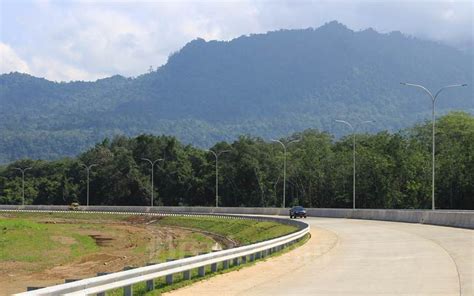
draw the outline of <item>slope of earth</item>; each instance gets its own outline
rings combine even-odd
[[[223,222],[216,218],[205,219],[204,228],[198,220],[181,217],[167,217],[85,214],[68,213],[64,214],[24,213],[0,213],[0,295],[8,295],[25,290],[27,286],[47,286],[64,282],[65,279],[77,279],[95,276],[98,272],[113,272],[121,270],[126,266],[143,266],[148,263],[159,262],[210,251],[214,249],[228,248],[247,243],[245,231],[233,238],[219,226],[205,230],[210,223],[231,226],[234,231],[240,222],[227,219]],[[292,231],[293,229],[281,228],[278,224],[273,226],[283,231]],[[251,221],[250,228],[254,225],[258,229],[259,222]]]

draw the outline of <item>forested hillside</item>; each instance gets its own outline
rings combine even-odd
[[[430,117],[430,103],[428,97],[422,91],[401,86],[400,81],[420,83],[434,90],[450,83],[473,83],[472,55],[438,43],[407,37],[398,32],[380,34],[371,29],[355,32],[336,22],[331,22],[317,29],[285,30],[241,37],[228,41],[214,41],[194,40],[172,55],[166,64],[152,72],[133,78],[115,76],[93,82],[58,83],[18,73],[0,75],[0,163],[28,157],[50,159],[76,155],[107,136],[120,135],[132,136],[144,133],[174,135],[182,142],[205,147],[222,140],[230,141],[243,134],[266,138],[281,137],[309,128],[330,131],[338,136],[346,132],[345,128],[333,124],[335,119],[364,120],[376,120],[377,124],[365,127],[372,131],[386,130],[394,131]],[[437,104],[438,112],[443,114],[450,110],[474,111],[473,89],[470,85],[461,89],[452,89],[442,94]]]
[[[150,164],[141,159],[145,157],[152,159],[164,158],[155,169],[155,205],[183,205],[214,206],[215,159],[211,153],[193,146],[183,144],[174,137],[164,136],[141,135],[135,138],[119,137],[104,140],[77,157],[53,161],[25,159],[0,168],[0,204],[21,204],[21,173],[14,168],[32,167],[25,175],[25,196],[27,204],[69,204],[75,201],[86,204],[86,173],[83,164],[97,164],[91,170],[90,201],[92,205],[150,205]],[[373,134],[362,133],[356,135],[357,147],[357,208],[431,208],[431,123],[427,122],[396,133],[384,131]],[[287,191],[287,205],[300,204],[309,207],[352,207],[352,136],[337,140],[330,134],[316,130],[307,130],[293,135],[281,141],[301,140],[288,146]],[[221,206],[281,206],[282,201],[283,163],[283,149],[279,144],[254,137],[242,136],[232,142],[218,142],[211,148],[215,151],[230,150],[220,156],[219,166]],[[438,208],[474,209],[474,116],[456,111],[440,118],[437,127],[436,203]]]

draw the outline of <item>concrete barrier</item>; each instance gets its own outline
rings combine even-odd
[[[317,217],[346,218],[391,221],[414,223],[418,223],[465,228],[474,229],[474,211],[436,210],[403,210],[381,209],[340,209],[318,208],[307,208],[307,216]],[[79,210],[110,212],[151,213],[176,214],[217,214],[240,215],[264,215],[287,216],[289,209],[275,208],[230,207],[155,207],[133,206],[81,206]],[[56,211],[60,210],[67,211],[69,207],[65,206],[41,205],[28,205],[24,206],[10,205],[0,205],[0,210],[5,210]]]

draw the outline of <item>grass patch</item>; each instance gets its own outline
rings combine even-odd
[[[79,257],[99,250],[99,248],[96,244],[94,239],[89,236],[85,235],[81,235],[76,233],[70,235],[75,239],[76,243],[72,244],[70,248],[72,257]]]
[[[36,262],[41,260],[43,251],[49,249],[53,249],[58,245],[49,238],[50,234],[46,226],[35,222],[26,220],[2,220],[0,222],[0,261],[5,261],[9,260],[13,261]]]
[[[0,215],[11,217],[24,219],[28,220],[49,219],[47,218],[56,219],[75,219],[83,221],[90,221],[94,222],[99,221],[125,221],[130,215],[118,214],[108,214],[97,212],[85,213],[78,211],[70,211],[68,212],[0,212]]]
[[[80,234],[85,230],[100,229],[107,230],[106,226],[101,225],[72,223],[68,224],[56,223],[45,223],[45,218],[51,218],[48,214],[35,213],[31,216],[27,216],[25,212],[19,215],[15,213],[14,217],[4,218],[0,218],[0,261],[37,263],[30,271],[39,270],[65,263],[80,257],[90,254],[99,250],[93,238],[85,234]]]
[[[269,239],[283,235],[288,234],[297,230],[296,227],[275,222],[239,219],[229,219],[214,217],[202,217],[198,216],[194,217],[174,216],[167,216],[157,222],[160,225],[178,226],[181,227],[192,228],[206,231],[221,235],[229,238],[238,242],[242,245],[250,244],[256,242]]]

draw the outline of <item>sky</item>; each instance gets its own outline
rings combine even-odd
[[[197,38],[208,40],[230,40],[239,36],[282,29],[316,28],[335,19],[356,32],[370,27],[382,33],[398,31],[408,35],[440,42],[462,49],[473,49],[473,26],[474,0],[458,1],[443,0],[439,1],[388,1],[383,0],[361,1],[305,1],[301,0],[249,1],[190,1],[105,1],[0,0],[0,73],[21,72],[56,81],[86,80],[90,81],[118,74],[128,77],[133,77],[147,72],[150,66],[155,68],[166,63],[168,56],[177,51],[190,41]]]

